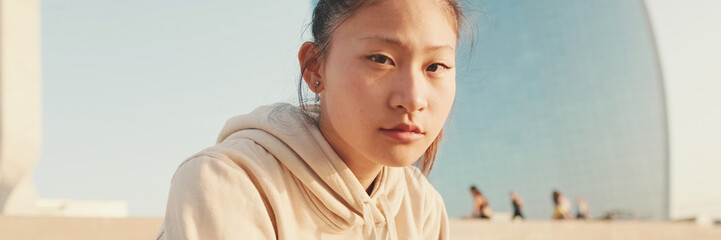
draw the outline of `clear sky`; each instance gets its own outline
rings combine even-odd
[[[298,79],[297,49],[308,36],[303,34],[311,14],[310,2],[293,0],[255,1],[192,1],[182,0],[139,1],[48,0],[41,2],[42,30],[43,137],[41,155],[33,174],[39,198],[94,200],[123,200],[128,202],[130,216],[162,216],[172,174],[180,162],[191,155],[214,144],[216,136],[226,120],[235,115],[248,112],[257,106],[280,101],[296,102],[296,86]]]

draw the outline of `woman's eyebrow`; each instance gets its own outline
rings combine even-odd
[[[367,36],[369,37],[364,37],[359,40],[372,40],[385,42],[385,43],[402,47],[408,48],[408,45],[396,38],[385,37],[381,36]],[[434,51],[442,49],[447,49],[453,51],[456,49],[449,45],[436,45],[434,46],[430,46],[425,48],[426,51]]]

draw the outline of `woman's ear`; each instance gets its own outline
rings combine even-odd
[[[322,79],[320,72],[320,62],[319,51],[318,47],[315,43],[311,42],[305,42],[301,47],[298,54],[298,58],[301,70],[302,77],[305,82],[311,91],[315,93],[320,93],[324,89]]]

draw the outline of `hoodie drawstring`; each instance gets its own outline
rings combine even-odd
[[[363,202],[363,208],[364,230],[365,239],[371,239],[375,240],[379,239],[377,232],[376,227],[375,221],[372,214],[371,201],[367,200]],[[391,215],[389,208],[389,203],[387,197],[384,195],[379,198],[382,211],[385,218],[387,230],[387,237],[383,239],[397,240],[397,234],[395,224],[395,219]]]
[[[395,221],[394,217],[391,216],[391,213],[389,209],[388,210],[389,203],[387,198],[384,194],[381,199],[381,205],[385,218],[387,229],[387,233],[390,237],[391,240],[397,240],[397,235],[395,225]]]
[[[378,238],[374,220],[373,217],[371,209],[371,205],[369,201],[364,199],[363,204],[363,215],[364,223],[363,230],[365,237],[365,239],[370,239],[377,240]]]

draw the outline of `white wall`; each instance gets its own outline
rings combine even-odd
[[[721,218],[721,175],[719,171],[721,167],[721,43],[721,1],[712,0],[679,1],[673,0],[645,0],[647,6],[659,53],[667,100],[670,147],[670,219],[692,218],[701,214],[715,218]]]
[[[14,0],[0,0],[0,214],[35,214],[34,204],[36,195],[32,179],[32,172],[39,154],[41,139],[41,89],[40,30],[39,2],[35,0],[24,1]]]

